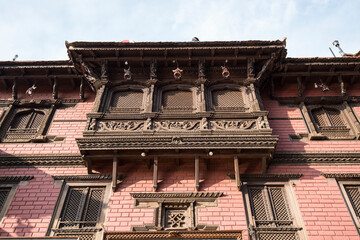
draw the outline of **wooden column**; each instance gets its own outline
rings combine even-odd
[[[196,191],[199,191],[199,156],[196,156],[195,159],[195,187]]]
[[[158,157],[154,157],[153,170],[153,187],[154,191],[156,191],[158,186]]]
[[[88,159],[86,160],[87,164],[87,170],[88,174],[92,174],[92,160],[90,159]]]
[[[115,192],[117,185],[117,175],[118,163],[118,159],[115,155],[113,158],[113,164],[112,179],[113,186],[112,187],[113,191]]]
[[[234,156],[234,163],[235,177],[236,185],[238,189],[239,191],[241,187],[240,177],[239,168],[239,164],[238,157],[236,156]]]

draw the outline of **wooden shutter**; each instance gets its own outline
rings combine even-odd
[[[168,109],[192,109],[193,107],[193,100],[192,93],[191,91],[179,90],[175,90],[173,91],[167,91],[163,92],[162,97],[162,104],[163,108]]]
[[[295,240],[299,239],[297,231],[302,228],[296,228],[292,219],[290,210],[286,196],[284,186],[248,186],[248,191],[254,226],[250,227],[254,230],[254,235],[255,239],[264,240]]]
[[[4,206],[8,196],[10,192],[11,188],[0,188],[0,212],[1,212]]]
[[[351,205],[356,215],[356,216],[353,217],[357,220],[357,225],[360,226],[360,186],[356,185],[350,185],[348,186],[344,186],[349,199]]]
[[[63,207],[59,228],[74,228],[91,227],[95,227],[99,218],[101,214],[102,204],[104,196],[104,188],[82,187],[70,187]]]
[[[113,94],[111,102],[111,106],[112,108],[125,109],[140,109],[142,108],[143,96],[143,92],[137,91],[121,91]]]
[[[245,106],[242,94],[242,92],[238,90],[216,90],[212,92],[212,96],[213,104],[215,108],[244,108]]]

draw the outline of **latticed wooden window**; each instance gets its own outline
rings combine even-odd
[[[193,108],[193,98],[192,93],[191,91],[181,90],[174,90],[170,91],[166,91],[162,93],[162,105],[163,109],[170,110],[192,110]]]
[[[350,129],[347,127],[346,122],[342,115],[340,110],[332,108],[326,108],[323,107],[312,110],[312,115],[314,119],[319,132],[320,132],[331,138],[335,138],[348,137],[350,133]]]
[[[323,127],[337,127],[346,126],[346,125],[341,115],[341,113],[339,110],[330,108],[320,108],[312,111],[313,116],[318,126]]]
[[[251,210],[252,221],[253,225],[251,228],[253,231],[253,238],[258,239],[266,240],[279,239],[290,240],[299,238],[297,231],[294,227],[295,224],[290,209],[286,196],[284,186],[248,186],[248,191]]]
[[[0,188],[0,212],[2,212],[4,207],[5,207],[5,204],[11,190],[11,188]]]
[[[359,229],[360,231],[360,185],[347,185],[349,186],[344,186],[346,192],[349,199],[349,202],[352,207],[353,211],[353,217],[357,226]]]
[[[100,222],[99,221],[101,214],[105,191],[105,187],[69,187],[65,201],[63,205],[59,221],[58,222],[55,231],[54,230],[56,236],[76,236],[82,239],[94,239],[95,235],[98,230]]]
[[[212,91],[212,99],[213,105],[215,109],[224,110],[229,109],[229,110],[233,109],[244,110],[245,106],[243,98],[242,92],[238,90],[216,90]]]
[[[112,96],[110,107],[110,110],[116,111],[114,110],[123,111],[140,110],[142,109],[143,99],[143,92],[141,91],[118,91],[120,92],[115,92]]]
[[[7,132],[6,138],[30,138],[34,137],[38,130],[44,119],[44,113],[38,111],[32,110],[31,111],[21,112],[14,117]]]

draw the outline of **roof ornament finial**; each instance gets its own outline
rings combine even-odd
[[[37,87],[35,83],[34,83],[32,87],[31,85],[31,87],[27,89],[25,93],[29,96],[32,96],[34,92],[34,91]]]
[[[287,37],[283,37],[283,41],[282,41],[284,46],[286,47],[286,43]]]
[[[182,74],[183,70],[179,68],[179,65],[177,60],[173,60],[173,63],[176,63],[177,68],[173,70],[171,71],[173,71],[173,75],[176,80],[181,80],[182,76]]]
[[[227,58],[224,63],[224,66],[221,66],[222,71],[222,75],[224,79],[229,79],[230,75],[230,73],[226,66],[226,65],[228,62]]]
[[[131,72],[129,63],[126,61],[125,60],[125,65],[128,66],[128,69],[125,68],[124,71],[124,79],[127,80],[132,80],[132,76],[133,76],[132,72]]]

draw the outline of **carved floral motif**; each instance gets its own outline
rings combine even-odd
[[[113,121],[109,121],[107,122],[99,122],[98,129],[100,131],[137,131],[142,130],[142,128],[144,124],[144,122],[140,121],[123,121],[119,122]]]
[[[210,125],[211,129],[230,130],[245,130],[253,128],[257,127],[256,126],[256,120],[218,120],[214,121],[210,121]]]
[[[164,121],[154,122],[154,130],[163,131],[179,131],[188,130],[186,131],[193,130],[199,130],[200,125],[200,121],[194,121],[186,120],[184,121]]]

